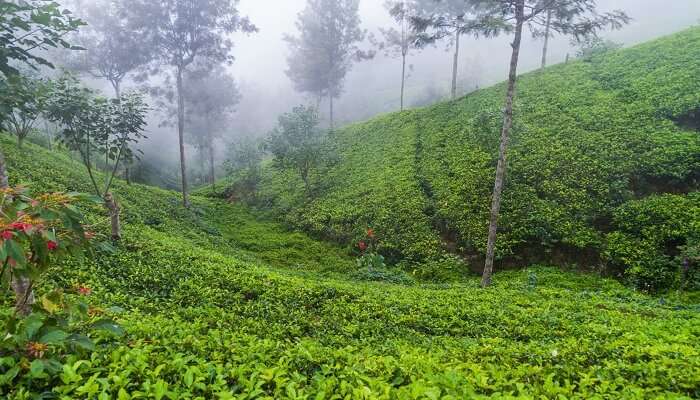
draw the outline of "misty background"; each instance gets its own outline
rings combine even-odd
[[[243,137],[263,138],[276,125],[278,116],[299,104],[315,104],[315,99],[295,92],[292,83],[285,73],[289,51],[284,36],[297,34],[295,23],[307,0],[241,0],[239,8],[260,30],[255,34],[233,34],[235,62],[227,70],[236,80],[242,96],[225,134],[216,144],[217,165],[226,159],[226,144]],[[346,77],[344,94],[336,101],[337,126],[367,119],[380,114],[399,110],[401,59],[388,57],[379,50],[373,59],[357,63]],[[700,23],[700,0],[600,0],[598,9],[602,12],[621,8],[633,18],[632,22],[619,31],[605,32],[603,38],[628,46],[681,30]],[[406,104],[408,108],[426,105],[448,99],[450,94],[453,53],[449,41],[442,41],[432,47],[411,51],[407,60],[409,67],[406,84]],[[511,51],[507,35],[492,39],[477,39],[465,35],[462,39],[459,63],[458,95],[505,80]],[[140,144],[150,163],[163,177],[161,186],[177,188],[178,153],[176,128],[161,126],[165,116],[154,109],[147,131],[148,138]],[[396,25],[384,5],[384,0],[360,0],[360,14],[363,29],[381,41],[380,27],[391,27]],[[519,73],[526,73],[540,66],[543,39],[526,35],[523,40]],[[563,62],[568,54],[576,53],[568,38],[554,37],[549,41],[548,66]],[[104,82],[91,81],[92,85],[109,94],[110,89]],[[321,117],[327,118],[327,101],[320,102]],[[125,89],[138,89],[139,83],[128,82]],[[188,158],[196,157],[194,149],[188,148]],[[373,46],[367,41],[363,47],[369,50]]]

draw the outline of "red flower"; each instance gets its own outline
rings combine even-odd
[[[53,251],[57,249],[59,244],[54,241],[48,241],[47,244],[47,248],[51,251]]]
[[[359,249],[364,252],[367,248],[368,247],[366,242],[362,241],[361,240],[358,244]]]
[[[8,240],[12,239],[14,235],[13,234],[11,231],[7,230],[4,230],[0,235],[3,239]]]
[[[91,294],[91,288],[90,288],[86,286],[79,286],[77,289],[77,291],[80,295],[87,296]]]
[[[11,229],[19,231],[23,231],[24,233],[28,233],[32,229],[32,225],[26,223],[16,222],[10,225]]]
[[[370,238],[374,238],[375,236],[374,230],[372,228],[368,228],[367,231],[367,236]]]

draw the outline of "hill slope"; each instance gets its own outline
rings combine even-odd
[[[109,340],[101,338],[96,352],[63,358],[63,367],[54,375],[37,374],[28,362],[14,366],[11,358],[0,357],[0,395],[10,399],[47,398],[74,399],[253,399],[372,399],[555,398],[700,398],[700,316],[697,307],[637,294],[614,281],[545,268],[497,274],[495,288],[479,290],[477,279],[454,285],[398,285],[356,282],[336,275],[327,277],[317,271],[350,269],[345,251],[284,230],[269,222],[261,222],[243,208],[195,197],[195,212],[181,210],[176,193],[118,182],[115,192],[125,211],[125,240],[115,254],[99,254],[90,260],[73,260],[52,269],[49,279],[38,284],[39,294],[55,286],[68,290],[78,283],[92,287],[91,303],[103,309],[118,305],[126,310],[116,316],[128,336]],[[35,192],[90,188],[82,166],[64,156],[30,145],[20,152],[5,135],[0,135],[0,144],[7,158],[12,184],[27,183]],[[86,208],[90,220],[105,221],[104,209]],[[10,317],[9,299],[1,299],[0,320]]]
[[[639,215],[640,226],[629,226],[629,209],[650,208],[650,202],[668,212],[680,203],[691,208],[698,202],[698,191],[700,179],[700,79],[700,28],[695,28],[636,47],[523,75],[519,80],[516,107],[516,124],[509,153],[509,164],[497,252],[504,265],[521,265],[533,262],[576,262],[585,266],[596,266],[603,261],[615,270],[653,263],[648,260],[629,261],[611,242],[620,237],[655,254],[657,261],[676,256],[676,246],[700,238],[700,211],[696,208],[686,214],[645,222]],[[380,234],[382,251],[395,259],[424,260],[439,257],[446,249],[466,257],[473,266],[480,266],[486,243],[489,210],[500,128],[504,84],[472,93],[456,101],[385,116],[343,128],[334,134],[340,162],[316,173],[317,195],[311,201],[301,194],[298,177],[269,168],[261,192],[262,198],[292,224],[326,237],[348,242],[361,236],[368,224]],[[669,219],[683,223],[677,233],[654,244],[638,232],[670,223]]]

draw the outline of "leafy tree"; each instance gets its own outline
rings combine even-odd
[[[308,0],[306,8],[299,14],[297,22],[298,36],[285,36],[291,51],[288,60],[288,68],[286,72],[298,91],[313,94],[319,99],[329,97],[329,117],[331,131],[334,127],[334,100],[342,94],[345,77],[355,62],[373,58],[374,51],[363,51],[357,45],[366,39],[366,32],[361,29],[358,9],[360,0]]]
[[[223,67],[218,67],[210,71],[190,71],[186,76],[184,87],[186,102],[188,128],[189,138],[199,150],[203,159],[208,161],[208,181],[213,187],[215,184],[215,142],[217,138],[221,137],[228,127],[230,119],[241,97],[238,87],[234,79],[227,73]]]
[[[411,50],[417,48],[416,44],[418,36],[410,27],[410,20],[411,11],[415,6],[415,1],[394,1],[392,0],[385,3],[391,15],[398,25],[398,29],[393,27],[387,29],[379,28],[385,40],[380,44],[380,49],[385,51],[386,55],[393,57],[401,57],[402,61],[400,104],[400,110],[403,111],[404,107],[404,99],[406,75],[406,60]]]
[[[245,197],[254,195],[261,179],[261,164],[264,153],[262,143],[249,137],[244,137],[230,143],[227,149],[228,158],[225,164],[228,174],[236,177],[235,184],[230,188],[228,196],[232,197],[239,194]]]
[[[482,279],[482,286],[489,286],[492,278],[498,222],[502,193],[506,170],[506,157],[509,138],[513,123],[513,107],[517,78],[517,70],[523,30],[525,26],[535,29],[547,25],[547,18],[552,32],[580,38],[594,34],[607,27],[616,29],[627,23],[630,19],[625,13],[620,10],[602,14],[596,12],[596,0],[469,0],[477,13],[470,23],[471,27],[475,32],[486,35],[495,35],[503,33],[513,34],[512,51],[498,158],[491,210],[485,266]]]
[[[184,77],[189,67],[196,61],[213,64],[230,63],[234,60],[231,51],[233,44],[229,36],[236,31],[253,32],[258,30],[247,18],[240,15],[238,9],[239,0],[201,0],[197,1],[185,0],[123,0],[122,5],[122,13],[128,21],[129,28],[135,31],[139,39],[153,49],[156,60],[152,65],[152,73],[165,73],[168,67],[176,82],[177,104],[177,119],[181,172],[183,202],[185,207],[189,207],[188,189],[184,134],[186,130],[186,102],[184,88]]]
[[[571,41],[573,42],[571,43],[577,46],[576,57],[580,58],[586,61],[589,61],[596,56],[620,49],[623,44],[618,43],[598,37],[598,36],[589,35],[580,40]]]
[[[75,36],[75,42],[87,49],[75,55],[68,63],[78,72],[88,74],[94,78],[107,80],[112,86],[116,97],[120,97],[124,80],[144,66],[149,62],[152,56],[152,49],[141,41],[135,32],[129,29],[127,22],[120,11],[119,0],[96,0],[85,5],[83,13],[89,25],[79,31]]]
[[[323,130],[318,128],[319,122],[318,110],[314,107],[301,105],[296,107],[290,112],[279,117],[279,125],[271,133],[267,143],[267,148],[273,156],[275,164],[281,168],[290,168],[296,170],[303,182],[308,193],[310,186],[309,176],[311,171],[319,166],[322,162],[326,136]]]
[[[85,24],[81,20],[73,17],[70,11],[61,8],[59,4],[52,0],[28,0],[16,1],[0,0],[0,72],[6,75],[16,74],[20,72],[11,64],[14,62],[27,64],[34,67],[38,64],[54,67],[49,61],[36,54],[36,50],[45,50],[53,48],[81,49],[68,43],[63,37],[67,34],[76,30]]]
[[[137,142],[144,137],[143,130],[146,124],[145,118],[148,110],[141,93],[129,93],[115,99],[108,99],[97,95],[94,91],[80,86],[75,78],[68,76],[58,80],[52,93],[47,117],[62,126],[60,140],[71,150],[79,153],[88,172],[95,194],[102,198],[111,218],[112,238],[117,241],[121,238],[120,211],[118,205],[110,191],[115,176],[121,162],[131,160],[136,156],[128,145]],[[105,157],[107,173],[103,185],[98,184],[94,168],[98,154]]]
[[[451,91],[452,99],[457,98],[457,90],[460,48],[460,39],[464,34],[473,33],[472,22],[469,17],[473,11],[472,2],[463,0],[419,0],[411,18],[414,30],[418,33],[416,40],[418,46],[423,46],[447,38],[454,49]]]
[[[50,82],[44,79],[15,74],[9,76],[7,80],[0,81],[0,111],[4,116],[4,128],[15,135],[18,141],[18,145],[21,147],[26,137],[32,132],[37,121],[45,110],[47,100],[50,89]]]

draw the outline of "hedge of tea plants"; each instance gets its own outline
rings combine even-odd
[[[674,194],[679,202],[694,203],[700,177],[700,120],[700,28],[695,28],[631,48],[526,74],[519,79],[514,132],[512,137],[497,253],[505,266],[537,261],[573,263],[588,267],[606,266],[609,271],[622,271],[643,288],[664,290],[677,278],[639,279],[638,265],[617,258],[612,261],[605,257],[612,233],[626,234],[630,227],[619,224],[619,215],[634,202],[652,195]],[[461,99],[421,109],[387,115],[340,129],[335,134],[340,162],[318,172],[316,194],[311,197],[300,194],[298,178],[288,172],[268,167],[262,187],[263,206],[274,210],[289,223],[323,237],[349,242],[358,238],[367,226],[372,226],[383,239],[380,245],[390,259],[426,260],[440,257],[445,249],[474,259],[478,265],[486,245],[489,211],[497,153],[505,88],[503,84],[469,94]],[[674,261],[681,247],[693,241],[688,235],[697,229],[697,212],[691,212],[688,218],[675,218],[685,235],[676,237],[675,246],[648,245],[656,260],[671,259],[675,269],[681,267]],[[672,200],[665,212],[674,212]],[[648,229],[642,224],[635,231]]]
[[[119,181],[114,192],[124,211],[124,239],[114,253],[99,253],[86,260],[70,260],[49,270],[49,278],[36,284],[37,296],[56,289],[89,288],[90,305],[109,312],[126,334],[120,338],[88,333],[95,350],[67,354],[49,343],[43,354],[25,352],[9,355],[0,340],[0,397],[11,399],[427,399],[502,398],[632,399],[645,398],[691,399],[700,397],[700,311],[691,296],[653,297],[629,290],[613,279],[543,267],[497,273],[493,289],[479,290],[477,278],[443,284],[388,284],[349,279],[355,275],[327,271],[351,271],[355,263],[346,250],[290,232],[244,208],[195,196],[192,211],[183,211],[176,193],[143,186],[129,186]],[[88,180],[79,163],[29,144],[20,152],[6,136],[0,135],[0,143],[8,161],[12,185],[22,182],[35,192],[88,189]],[[108,217],[100,206],[79,205],[95,225]],[[5,321],[11,312],[11,298],[1,298],[0,320]],[[40,368],[45,358],[60,355],[50,368]]]

